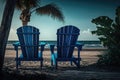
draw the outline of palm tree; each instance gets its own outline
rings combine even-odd
[[[3,16],[0,28],[0,72],[2,69],[4,61],[4,57],[5,53],[6,45],[8,38],[11,25],[13,15],[14,11],[15,3],[16,0],[6,0],[6,4],[4,10]]]
[[[57,5],[52,3],[50,4],[44,5],[46,6],[41,6],[40,4],[40,0],[17,0],[16,5],[16,7],[17,9],[22,11],[20,16],[20,20],[21,20],[23,25],[27,25],[30,20],[30,18],[33,12],[34,12],[39,15],[43,15],[44,14],[50,16],[54,18],[59,19],[59,20],[64,22],[64,18],[62,13]]]

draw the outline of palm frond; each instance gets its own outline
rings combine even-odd
[[[22,0],[16,0],[16,8],[20,10],[23,8],[22,4]]]
[[[40,6],[40,2],[42,1],[38,0],[16,0],[16,8],[22,10],[24,8],[33,8],[39,6]]]
[[[45,14],[49,16],[50,16],[55,19],[55,18],[60,20],[61,21],[65,22],[64,21],[64,17],[59,7],[56,5],[52,3],[53,4],[50,4],[40,7],[36,9],[36,13],[39,15],[40,14],[41,15],[45,15]]]
[[[40,4],[41,0],[28,0],[27,4],[30,5],[31,9],[32,8],[39,6],[40,6]]]

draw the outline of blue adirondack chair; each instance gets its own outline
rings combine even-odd
[[[66,26],[62,27],[57,30],[57,47],[56,45],[57,49],[57,53],[54,52],[54,48],[55,46],[54,44],[50,44],[51,56],[51,65],[54,65],[56,68],[57,70],[58,62],[59,61],[69,61],[71,62],[71,66],[73,61],[78,68],[80,67],[80,59],[81,61],[80,55],[80,51],[82,48],[82,44],[79,43],[78,45],[77,41],[80,30],[76,27],[71,25],[70,26]],[[77,47],[78,49],[78,57],[74,57],[73,54],[74,48]]]
[[[39,36],[40,32],[39,34],[39,29],[36,28],[32,26],[25,26],[21,27],[17,29],[17,33],[19,41],[19,42],[14,43],[13,45],[16,51],[16,59],[15,57],[16,63],[16,68],[18,71],[18,65],[21,65],[21,61],[40,61],[41,67],[42,69],[43,63],[43,59],[42,55],[44,48],[45,44],[43,43],[44,44],[39,44]],[[18,48],[20,45],[22,53],[21,53],[19,57],[18,52]]]

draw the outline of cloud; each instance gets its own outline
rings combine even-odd
[[[91,32],[89,28],[87,30],[83,30],[82,33],[85,34],[91,34]]]
[[[10,29],[9,38],[7,39],[12,40],[17,40],[16,30],[12,28]]]
[[[79,37],[79,40],[98,40],[97,36],[93,35],[92,34],[90,29],[89,28],[80,32],[81,33]]]

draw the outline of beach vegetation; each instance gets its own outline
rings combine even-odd
[[[99,36],[99,39],[104,46],[108,48],[107,52],[105,54],[101,55],[98,61],[98,64],[101,65],[105,65],[116,66],[120,66],[120,7],[117,7],[116,11],[116,15],[115,20],[112,19],[107,16],[100,16],[94,19],[92,19],[92,23],[96,24],[97,25],[96,27],[97,29],[93,31],[92,30],[92,34],[97,34],[95,35]]]
[[[30,20],[30,18],[32,14],[32,13],[36,13],[38,15],[46,15],[50,16],[55,19],[57,19],[64,22],[64,17],[61,10],[60,9],[56,4],[52,3],[42,6],[41,5],[41,0],[17,0],[16,3],[16,8],[21,11],[20,18],[21,22],[22,20],[22,25],[27,25]]]

